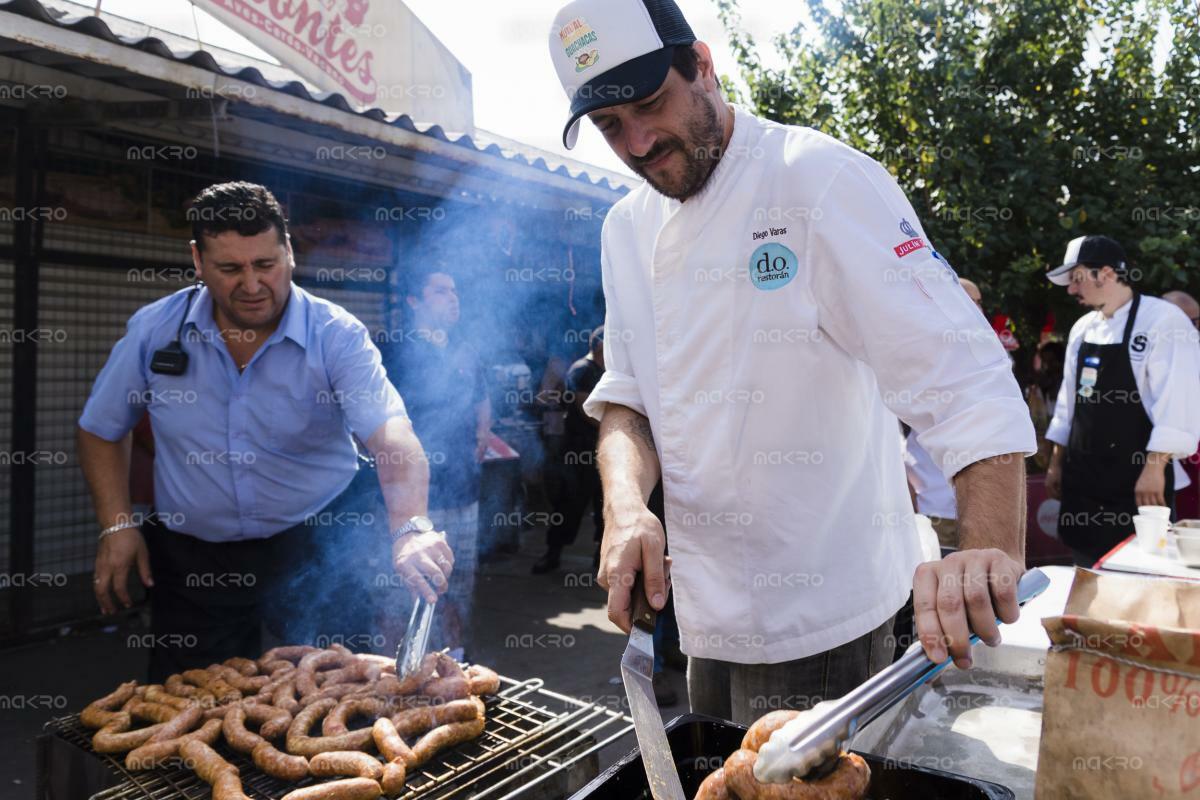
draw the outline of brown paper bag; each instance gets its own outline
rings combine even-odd
[[[1053,645],[1046,661],[1044,709],[1036,782],[1036,800],[1163,798],[1200,799],[1200,583],[1097,573],[1078,569],[1063,616],[1042,619]]]

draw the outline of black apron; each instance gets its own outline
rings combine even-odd
[[[1129,343],[1142,295],[1134,295],[1121,342],[1107,345],[1080,342],[1075,380],[1074,412],[1063,466],[1061,506],[1057,529],[1061,540],[1077,554],[1079,562],[1094,562],[1133,533],[1133,516],[1138,513],[1134,489],[1145,463],[1147,446],[1153,426],[1140,398],[1129,354]],[[1166,504],[1173,503],[1174,477],[1170,464],[1165,464]]]

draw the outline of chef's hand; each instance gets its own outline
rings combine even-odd
[[[392,546],[393,567],[396,574],[402,577],[413,595],[432,603],[448,589],[448,579],[452,571],[454,558],[443,532],[431,531],[420,533],[411,533],[397,539]]]
[[[1135,485],[1135,495],[1137,506],[1149,505],[1166,506],[1165,495],[1166,482],[1164,465],[1154,458],[1148,458]]]
[[[656,611],[664,607],[669,589],[668,566],[665,555],[665,532],[658,518],[644,504],[637,508],[615,512],[611,511],[606,519],[601,551],[602,555],[597,581],[608,593],[607,613],[610,620],[626,633],[630,632],[632,616],[631,590],[637,573],[642,572],[646,597]]]
[[[128,528],[105,536],[99,541],[94,571],[94,592],[103,615],[115,613],[118,609],[118,600],[122,608],[129,608],[132,604],[128,589],[128,575],[135,566],[143,586],[152,587],[153,581],[147,547],[141,532],[135,528]]]
[[[957,666],[964,669],[971,666],[969,634],[972,630],[991,647],[1001,643],[996,617],[1008,624],[1017,621],[1019,613],[1016,590],[1018,582],[1024,571],[1024,566],[1000,549],[969,549],[954,552],[939,561],[923,563],[917,568],[914,579],[914,604],[916,631],[926,655],[936,663],[942,663],[949,655]]]

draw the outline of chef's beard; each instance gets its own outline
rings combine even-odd
[[[720,159],[723,152],[724,128],[717,110],[707,95],[698,88],[691,92],[694,112],[685,123],[686,141],[675,137],[660,139],[646,156],[632,160],[629,166],[662,195],[683,202],[696,194],[704,187]],[[678,150],[684,158],[683,175],[669,184],[656,180],[641,167],[645,164],[651,163],[663,155],[669,150]]]

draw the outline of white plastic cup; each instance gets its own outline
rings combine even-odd
[[[1160,555],[1166,555],[1168,541],[1169,519],[1155,516],[1137,515],[1133,519],[1138,543],[1142,550],[1149,553]]]
[[[1164,519],[1169,520],[1171,509],[1165,506],[1138,506],[1138,511],[1140,515]]]

